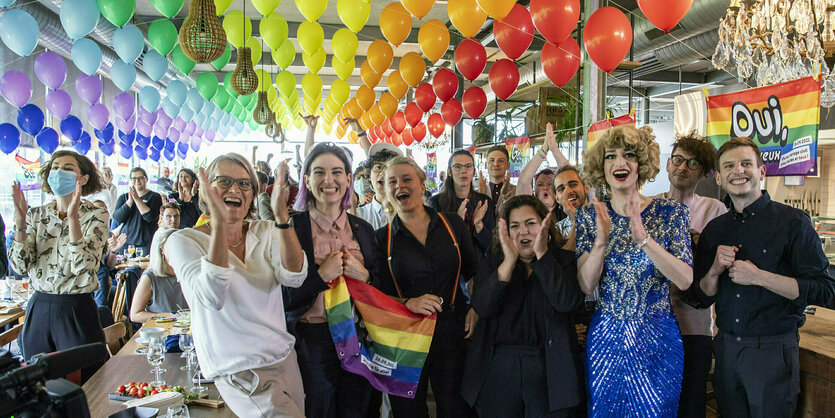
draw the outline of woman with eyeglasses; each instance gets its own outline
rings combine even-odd
[[[380,393],[374,390],[365,378],[342,369],[330,332],[322,292],[328,289],[328,283],[342,275],[369,283],[377,250],[373,230],[370,224],[349,213],[353,189],[352,183],[351,160],[343,148],[332,143],[319,143],[310,150],[302,165],[302,179],[294,208],[299,212],[292,216],[292,224],[307,258],[308,268],[307,277],[301,287],[284,289],[288,327],[296,338],[296,349],[306,394],[305,409],[308,417],[362,417],[374,412],[379,413]]]
[[[249,220],[255,211],[254,198],[259,185],[255,172],[244,156],[230,153],[218,157],[205,169],[200,169],[201,186],[199,191],[202,210],[210,216],[208,223],[195,228],[179,230],[170,236],[165,246],[165,254],[182,286],[183,293],[191,310],[192,331],[203,375],[214,379],[218,391],[232,411],[239,416],[304,416],[304,394],[294,348],[294,338],[287,330],[284,315],[282,287],[300,287],[307,274],[307,261],[295,233],[287,227],[290,221],[286,203],[287,193],[286,183],[277,183],[280,187],[272,196],[272,205],[276,221]],[[287,166],[282,162],[276,181],[286,178]]]

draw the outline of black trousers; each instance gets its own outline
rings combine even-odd
[[[381,393],[373,388],[365,378],[342,369],[327,323],[313,324],[298,322],[295,327],[297,355],[305,393],[305,415],[312,418],[359,417],[379,416]]]
[[[81,294],[60,295],[35,292],[27,304],[24,325],[19,339],[24,358],[28,360],[36,354],[60,351],[95,342],[105,342],[104,334],[100,322],[97,308],[91,293]],[[100,363],[81,369],[81,378],[83,382],[90,378],[103,363],[105,359]]]
[[[712,337],[705,335],[683,335],[684,364],[682,385],[678,413],[678,418],[704,418],[706,414],[706,401],[707,379],[711,366],[711,343]]]
[[[741,337],[720,331],[713,343],[716,364],[714,376],[714,387],[720,412],[723,417],[731,418],[742,417],[767,417],[772,418],[791,417],[796,407],[799,390],[799,359],[798,336],[796,332],[782,335],[763,337]]]

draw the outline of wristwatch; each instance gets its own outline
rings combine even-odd
[[[289,218],[291,219],[286,223],[281,223],[275,222],[275,224],[276,228],[281,229],[289,229],[294,227],[294,222],[293,218]]]

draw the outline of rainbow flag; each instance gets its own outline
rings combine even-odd
[[[129,175],[130,169],[128,164],[119,162],[117,165],[117,179],[118,185],[122,186],[129,185]]]
[[[518,178],[522,170],[531,158],[530,143],[530,138],[526,136],[519,136],[521,137],[510,138],[506,139],[505,143],[510,159],[510,172],[512,177]]]
[[[589,128],[586,135],[586,150],[591,149],[595,142],[601,138],[608,130],[617,126],[630,124],[635,125],[636,123],[630,111],[630,114],[624,115],[614,118],[610,118],[605,120],[592,123]]]
[[[340,277],[332,282],[329,289],[324,292],[324,299],[330,332],[343,368],[348,371],[363,376],[378,390],[393,395],[410,398],[414,398],[422,371],[434,334],[436,315],[426,316],[414,314],[403,305],[371,286],[351,278]],[[355,322],[355,311],[363,322]]]
[[[733,137],[749,137],[759,146],[766,168],[766,174],[770,176],[797,175],[813,175],[816,171],[816,157],[820,116],[820,97],[821,81],[809,76],[798,80],[727,94],[707,97],[707,135],[713,144],[717,148]]]
[[[16,173],[16,177],[15,180],[19,183],[21,191],[28,191],[40,189],[41,185],[39,173],[41,167],[40,158],[34,161],[29,161],[18,154],[15,156],[15,160],[23,171],[22,173]]]

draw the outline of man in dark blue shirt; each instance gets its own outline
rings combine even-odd
[[[714,303],[719,331],[713,343],[715,359],[714,387],[719,408],[724,417],[791,417],[796,406],[799,386],[798,327],[802,325],[804,308],[808,305],[829,305],[835,296],[835,281],[827,274],[828,263],[817,235],[807,215],[801,211],[773,201],[760,190],[760,183],[766,173],[761,154],[754,142],[747,138],[733,138],[719,148],[716,155],[717,163],[716,181],[730,197],[732,204],[729,212],[714,219],[704,229],[695,252],[693,294],[706,307]]]
[[[127,235],[127,242],[118,252],[123,252],[128,245],[133,245],[137,248],[142,248],[144,255],[149,255],[152,238],[158,227],[159,214],[162,200],[159,194],[146,188],[148,178],[144,169],[137,167],[131,170],[130,175],[131,186],[128,193],[123,194],[118,198],[113,218],[117,223],[122,225],[121,232]]]

